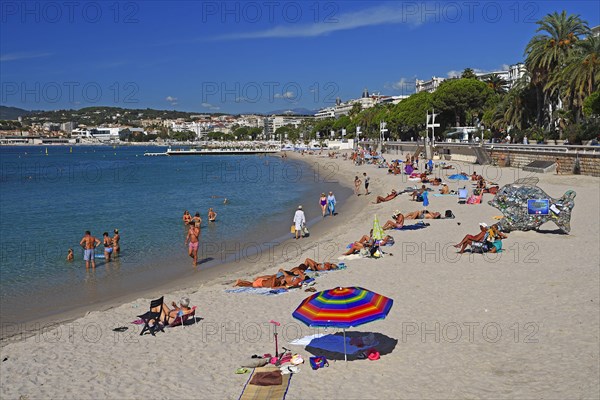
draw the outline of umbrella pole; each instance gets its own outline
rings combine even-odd
[[[347,356],[346,345],[346,341],[345,328],[343,328],[344,345],[344,357],[346,364],[347,362]]]

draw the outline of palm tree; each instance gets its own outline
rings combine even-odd
[[[587,39],[579,42],[575,50],[567,61],[567,65],[561,72],[569,93],[572,97],[571,103],[575,105],[575,118],[577,119],[582,109],[583,104],[583,100],[596,90],[600,83],[600,37],[589,36]]]
[[[537,91],[537,125],[542,126],[544,104],[549,102],[549,92],[551,88],[546,86],[552,73],[558,69],[564,67],[566,60],[573,50],[581,35],[589,34],[589,28],[586,21],[581,20],[580,15],[567,15],[565,10],[560,15],[556,12],[547,15],[541,20],[537,22],[539,26],[536,32],[545,32],[545,34],[539,34],[533,37],[528,44],[525,51],[526,60],[525,64],[531,75],[531,81]]]
[[[501,94],[506,92],[507,90],[508,82],[497,74],[491,74],[484,82],[496,93]]]
[[[477,77],[472,68],[464,68],[466,69],[462,72],[461,77],[463,79],[477,79]]]

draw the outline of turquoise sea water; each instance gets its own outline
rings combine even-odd
[[[278,156],[215,156],[143,157],[144,151],[163,151],[158,147],[62,146],[0,147],[0,231],[1,235],[0,298],[2,306],[0,313],[4,321],[15,321],[65,311],[72,304],[92,304],[126,292],[142,277],[162,281],[177,277],[181,270],[173,267],[174,260],[192,269],[184,244],[185,230],[182,223],[183,210],[199,211],[203,219],[201,242],[210,247],[201,247],[201,268],[224,260],[206,254],[218,254],[220,249],[231,255],[238,249],[231,243],[243,243],[263,237],[277,238],[288,233],[294,211],[298,204],[311,203],[306,217],[316,216],[318,194],[324,190],[343,190],[333,184],[323,185],[306,164],[282,159]],[[98,258],[96,271],[86,271],[79,242],[87,229],[101,241],[103,231],[111,233],[116,227],[120,230],[122,251],[118,261],[108,264]],[[208,223],[206,215],[210,206],[218,213],[217,223]],[[68,247],[75,250],[75,261],[70,263],[65,260]],[[12,312],[17,306],[20,313]]]

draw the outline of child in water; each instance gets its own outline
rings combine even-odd
[[[70,247],[68,250],[68,254],[67,255],[66,260],[69,261],[69,262],[74,260],[74,256],[73,251]]]

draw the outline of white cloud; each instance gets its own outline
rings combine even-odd
[[[179,100],[176,97],[168,96],[165,99],[166,101],[172,103],[172,102],[176,102]]]
[[[408,78],[402,77],[398,81],[390,83],[388,82],[384,83],[384,88],[390,90],[395,90],[404,92],[409,91],[414,91],[415,85],[415,81],[416,77]]]
[[[428,20],[436,20],[437,16],[430,12],[426,13],[419,9],[425,7],[427,3],[410,3],[401,2],[390,4],[382,5],[351,12],[335,15],[331,21],[299,25],[292,24],[255,32],[235,33],[209,38],[209,40],[225,40],[271,38],[310,37],[316,37],[326,35],[333,32],[386,24],[407,24],[413,26],[419,26]]]
[[[276,93],[274,96],[274,98],[281,99],[290,99],[295,97],[295,95],[293,92],[289,91],[286,92],[282,94]]]
[[[5,54],[0,56],[0,62],[16,61],[24,59],[28,59],[37,58],[47,57],[52,55],[52,53],[46,53],[48,52],[40,53],[23,52],[21,53],[13,53]]]
[[[220,107],[218,106],[216,106],[210,103],[203,102],[201,105],[204,108],[208,108],[206,109],[217,111],[215,110],[220,110]]]
[[[449,78],[460,77],[462,73],[462,71],[452,70],[447,72],[447,75]]]

